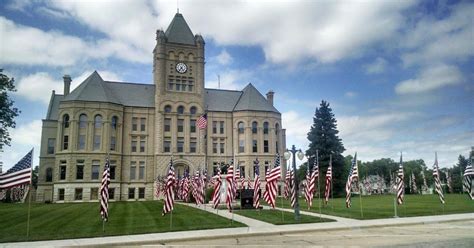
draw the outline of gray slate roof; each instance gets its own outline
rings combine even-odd
[[[58,120],[58,110],[60,102],[71,101],[85,101],[113,103],[125,106],[136,107],[155,107],[155,86],[151,84],[140,84],[108,81],[104,81],[98,73],[95,71],[67,96],[52,94],[46,119]],[[237,111],[258,111],[273,112],[280,113],[277,109],[269,103],[266,99],[252,84],[248,84],[242,91],[225,90],[217,89],[205,89],[205,103],[208,111],[230,112]]]
[[[195,45],[195,41],[194,36],[191,30],[185,20],[182,14],[178,13],[177,13],[168,27],[165,33],[168,42],[184,44],[193,45]]]

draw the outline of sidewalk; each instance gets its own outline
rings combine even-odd
[[[0,247],[47,247],[70,246],[98,246],[158,244],[171,241],[196,240],[201,240],[218,238],[252,236],[263,235],[276,235],[284,233],[298,233],[312,231],[347,230],[371,227],[394,226],[434,223],[457,221],[474,220],[474,213],[469,213],[465,214],[459,214],[417,217],[365,220],[356,220],[341,218],[330,216],[323,216],[330,218],[339,220],[335,222],[299,224],[291,225],[274,225],[266,223],[263,224],[258,221],[241,216],[234,214],[234,220],[252,224],[247,227],[217,229],[205,230],[173,232],[135,235],[116,236],[92,238],[61,240],[11,243],[0,244]],[[218,214],[225,217],[232,216],[226,210],[220,210]],[[319,214],[309,213],[302,210],[302,214],[315,215],[319,216]],[[213,211],[211,208],[206,206],[206,211]]]

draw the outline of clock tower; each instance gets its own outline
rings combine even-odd
[[[156,34],[156,45],[153,51],[153,73],[155,88],[155,155],[159,157],[165,155],[169,159],[170,154],[185,154],[189,158],[179,157],[186,159],[194,160],[196,156],[204,158],[204,144],[200,132],[195,123],[198,117],[205,112],[204,95],[204,65],[205,61],[204,54],[204,41],[201,35],[194,35],[181,13],[177,13],[166,30],[158,30]],[[195,161],[189,161],[185,164],[199,163]]]

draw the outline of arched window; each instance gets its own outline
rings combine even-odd
[[[171,113],[172,107],[170,105],[166,105],[164,109],[164,112],[167,113]]]
[[[113,116],[111,121],[111,125],[112,129],[116,130],[117,129],[118,117],[114,116]]]
[[[177,113],[179,114],[183,114],[184,112],[184,107],[183,106],[179,106],[177,109]]]
[[[255,120],[252,124],[252,133],[255,134],[257,133],[257,130],[258,124]]]
[[[190,113],[191,115],[195,115],[197,111],[197,108],[194,106],[190,108]]]
[[[70,121],[68,113],[67,115],[66,113],[63,117],[63,122],[64,128],[68,128],[69,126],[69,121]]]
[[[243,134],[244,132],[244,123],[243,122],[239,122],[238,125],[238,132],[239,134]]]
[[[85,114],[81,114],[79,118],[79,128],[86,128],[87,126],[87,116]]]
[[[264,134],[268,134],[269,127],[269,123],[268,122],[264,122],[263,126],[263,130]]]
[[[100,115],[96,115],[94,119],[94,128],[101,128],[102,126],[102,116]]]
[[[47,168],[46,171],[46,182],[52,182],[53,172],[52,168]]]
[[[277,122],[275,125],[275,135],[279,136],[278,135],[279,133],[279,125]]]

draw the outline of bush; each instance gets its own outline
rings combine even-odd
[[[214,191],[214,189],[212,186],[211,188],[207,188],[205,194],[205,203],[208,203],[211,199],[212,201],[212,195]]]

